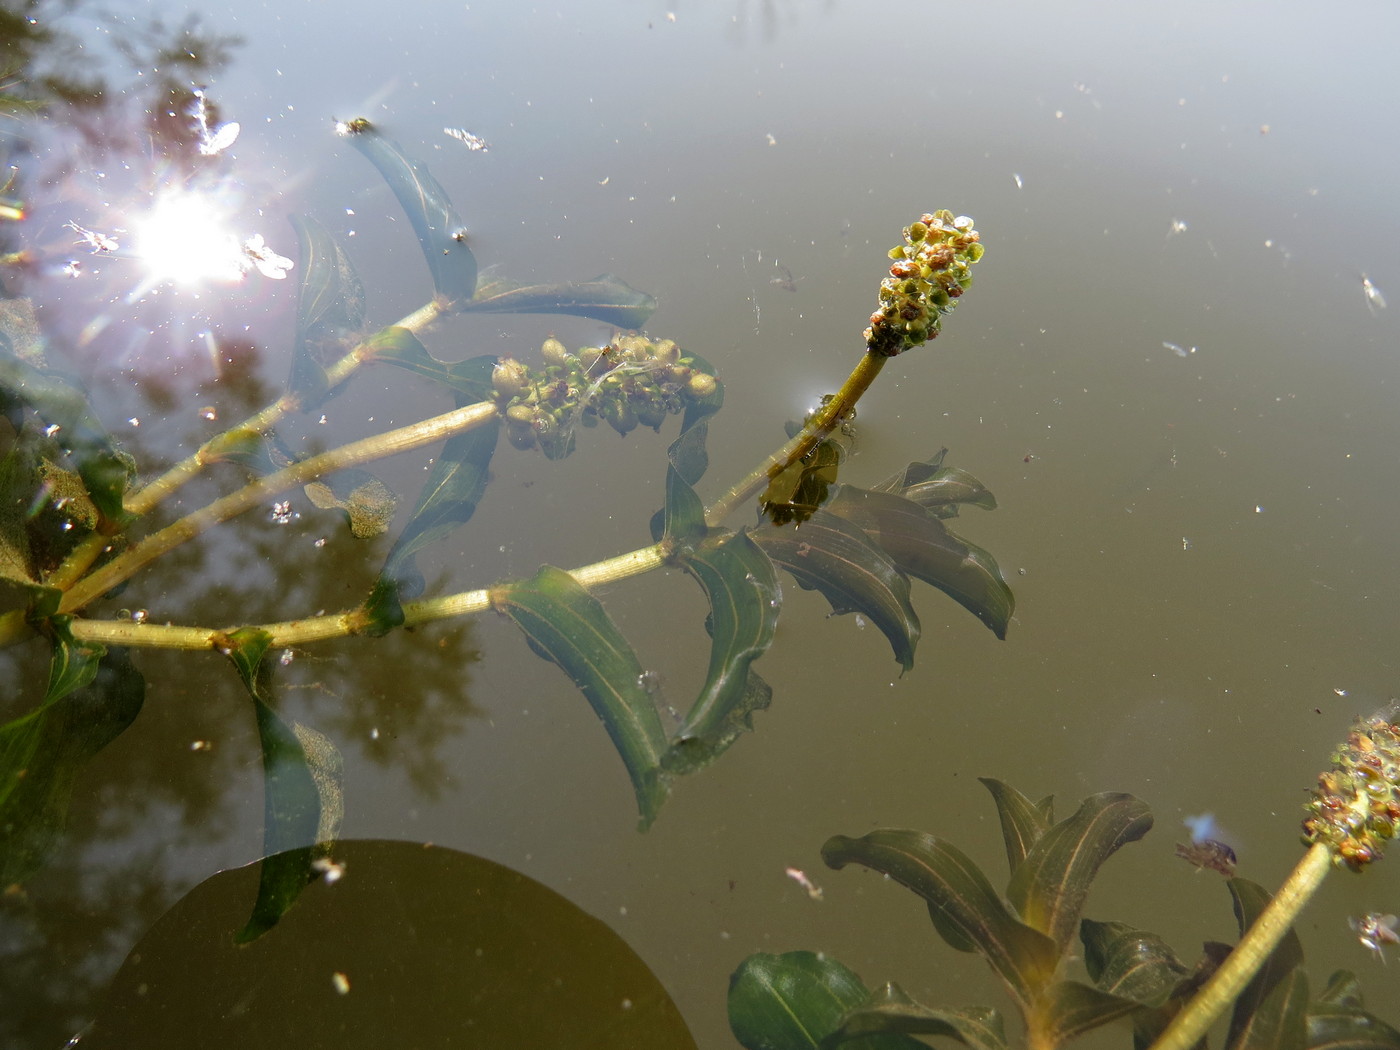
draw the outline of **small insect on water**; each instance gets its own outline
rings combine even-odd
[[[1383,952],[1384,945],[1400,945],[1400,934],[1396,931],[1397,915],[1391,914],[1367,913],[1359,919],[1351,918],[1348,922],[1362,946],[1375,953],[1382,963],[1386,962]]]
[[[84,244],[95,254],[116,252],[119,247],[117,240],[109,235],[83,227],[71,221],[64,224],[64,227],[74,231],[79,237],[78,243]]]

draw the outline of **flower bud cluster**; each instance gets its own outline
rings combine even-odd
[[[1386,843],[1400,831],[1400,726],[1390,721],[1393,711],[1358,723],[1348,734],[1347,741],[1333,756],[1333,768],[1322,774],[1306,808],[1309,814],[1302,824],[1305,843],[1325,842],[1332,847],[1336,864],[1358,871],[1382,855]]]
[[[596,426],[601,418],[623,436],[641,424],[658,431],[668,416],[715,395],[719,383],[695,358],[684,355],[672,340],[653,341],[643,336],[618,334],[607,346],[585,348],[572,354],[553,336],[542,344],[543,369],[531,369],[513,358],[502,358],[493,370],[492,384],[506,423],[507,438],[519,449],[539,448],[551,459],[561,459],[573,451],[575,425]]]
[[[864,333],[869,352],[892,357],[936,337],[941,328],[941,315],[949,313],[973,281],[968,268],[982,257],[984,250],[971,218],[941,210],[925,215],[902,232],[906,243],[890,250],[890,275],[882,282],[879,293],[880,307],[870,316],[870,326]]]

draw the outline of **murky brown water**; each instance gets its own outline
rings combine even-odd
[[[965,511],[956,528],[1000,559],[1019,601],[1004,644],[941,594],[916,587],[924,634],[915,669],[901,678],[882,638],[790,584],[776,644],[759,668],[776,690],[772,707],[719,764],[679,784],[653,830],[639,835],[625,772],[584,700],[494,618],[308,649],[289,671],[288,709],[332,737],[346,757],[346,836],[430,840],[516,867],[613,926],[668,987],[701,1046],[732,1045],[723,1014],[727,975],[751,950],[826,949],[874,983],[891,977],[929,1003],[1000,1002],[982,963],[937,943],[915,898],[858,871],[825,872],[818,853],[827,836],[894,824],[942,832],[999,871],[999,832],[979,775],[1072,803],[1095,790],[1129,790],[1153,805],[1158,828],[1107,866],[1089,912],[1158,930],[1188,958],[1204,938],[1234,938],[1227,892],[1171,856],[1184,816],[1210,810],[1235,837],[1243,874],[1273,888],[1296,860],[1299,803],[1350,719],[1395,696],[1398,311],[1367,299],[1361,276],[1400,299],[1394,198],[1395,14],[1389,7],[1181,3],[1168,7],[812,3],[468,5],[406,0],[391,10],[242,2],[205,12],[206,24],[247,38],[208,93],[243,129],[227,166],[270,244],[294,245],[285,215],[311,212],[349,241],[380,324],[416,308],[429,289],[416,244],[387,190],[329,126],[363,113],[426,161],[467,219],[478,258],[521,280],[583,279],[610,270],[661,299],[649,329],[711,359],[728,387],[702,493],[718,494],[853,364],[888,246],[919,212],[942,206],[977,217],[988,255],[938,344],[895,361],[862,407],[851,482],[872,483],[943,446],[998,495],[997,512]],[[215,870],[255,860],[261,844],[260,764],[241,685],[217,658],[139,653],[150,691],[139,723],[94,762],[74,802],[69,839],[23,915],[11,914],[5,994],[36,1004],[2,1022],[4,1046],[58,1045],[89,1016],[94,995],[148,925]],[[488,496],[471,524],[422,559],[443,593],[603,557],[648,543],[647,518],[660,503],[667,437],[595,430],[560,464],[501,448]],[[87,285],[53,279],[33,292],[74,331],[100,310],[153,331],[87,368],[140,452],[169,456],[204,432],[198,409],[215,402],[226,420],[258,394],[217,385],[198,336],[204,312],[263,356],[264,396],[286,374],[294,287],[158,294],[140,310],[87,300]],[[137,581],[118,602],[179,623],[280,618],[353,604],[368,586],[388,544],[312,543],[334,527],[307,505],[289,526],[253,518]],[[608,587],[606,604],[678,707],[705,669],[704,607],[690,582],[677,573]],[[1358,970],[1379,1013],[1398,980],[1357,945],[1346,916],[1400,910],[1400,888],[1385,867],[1328,885],[1300,928],[1315,983],[1339,966]],[[371,373],[326,408],[325,443],[450,407],[407,376]],[[506,350],[525,355],[552,329],[579,346],[605,333],[589,321],[455,319],[430,339],[444,357]],[[35,221],[119,224],[119,197],[81,165]],[[411,495],[426,459],[410,455],[386,464],[385,479]],[[801,866],[826,888],[818,903],[783,875]],[[4,656],[38,688],[40,653]],[[465,127],[491,143],[476,154],[441,133]],[[177,9],[134,4],[133,19]]]

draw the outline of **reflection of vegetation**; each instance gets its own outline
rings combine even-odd
[[[1071,817],[1054,823],[1052,797],[1035,802],[1001,781],[983,779],[998,807],[1011,880],[1000,895],[978,865],[949,842],[921,832],[883,828],[856,839],[836,835],[823,847],[823,858],[832,869],[860,863],[922,896],[936,931],[953,949],[981,954],[1004,984],[1024,1023],[1026,1047],[1053,1050],[1093,1029],[1124,1018],[1131,1023],[1134,1046],[1163,1050],[1187,1050],[1200,1044],[1213,1022],[1233,1006],[1226,1049],[1332,1047],[1400,1048],[1400,1033],[1365,1011],[1355,975],[1338,971],[1315,996],[1301,967],[1303,951],[1291,925],[1331,868],[1361,869],[1379,856],[1400,820],[1400,725],[1390,723],[1391,714],[1359,722],[1319,781],[1303,830],[1311,848],[1275,897],[1248,879],[1228,877],[1242,940],[1234,948],[1210,943],[1194,966],[1178,958],[1159,936],[1121,923],[1081,919],[1091,883],[1105,859],[1152,828],[1148,807],[1129,794],[1100,794],[1085,800]],[[882,1037],[890,1050],[924,1046],[909,1036],[946,1036],[974,1050],[1005,1050],[1008,1044],[1001,1013],[989,1007],[930,1007],[914,1001],[892,983],[872,993],[852,971],[830,957],[796,952],[752,955],[733,976],[730,993],[730,1026],[749,1050],[836,1046],[849,1040]],[[1378,929],[1394,935],[1386,923],[1370,915],[1359,928],[1364,942],[1379,951]],[[1066,976],[1071,953],[1081,949],[1089,984]]]

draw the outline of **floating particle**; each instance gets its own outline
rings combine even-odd
[[[1017,173],[1013,173],[1012,177],[1018,189],[1023,189],[1024,183],[1021,174]]]
[[[131,620],[137,624],[143,624],[147,622],[149,615],[148,611],[144,609],[136,609],[131,614]]]
[[[337,993],[344,995],[348,994],[350,990],[350,983],[348,978],[343,972],[335,971],[332,975],[332,983]]]
[[[279,501],[274,503],[270,515],[271,520],[278,524],[287,524],[300,517],[299,513],[292,510],[290,501]]]
[[[1334,688],[1332,691],[1339,697],[1345,698],[1348,694],[1348,692],[1346,689],[1338,688]]]
[[[1187,231],[1188,227],[1187,222],[1173,217],[1170,222],[1168,233],[1168,237],[1180,234]]]
[[[821,900],[824,892],[800,869],[793,867],[789,867],[784,870],[786,875],[804,889],[812,900]]]
[[[207,406],[199,409],[199,414],[202,419],[208,422],[212,422],[217,421],[218,416],[216,408],[212,406]]]
[[[1362,946],[1375,953],[1382,963],[1386,962],[1383,952],[1384,945],[1400,945],[1400,933],[1396,932],[1397,916],[1393,914],[1366,913],[1360,919],[1350,918],[1348,922]]]
[[[1183,551],[1188,551],[1192,549],[1193,545],[1189,539],[1189,538],[1183,536],[1181,542]]]
[[[190,750],[195,752],[212,750],[213,746],[213,742],[208,740],[196,740],[191,742],[190,746]]]
[[[1188,349],[1174,343],[1167,341],[1162,341],[1163,348],[1168,349],[1178,356],[1184,358],[1195,353],[1197,348],[1193,346]]]
[[[137,417],[130,417],[127,421],[129,425],[134,428],[138,428],[141,423],[140,419]]]
[[[771,146],[776,145],[776,139],[774,135],[770,133],[766,133],[766,138],[767,144]]]
[[[77,278],[81,276],[83,271],[81,260],[68,260],[64,265],[62,269],[63,275],[70,278]]]
[[[311,865],[312,869],[320,874],[327,885],[337,883],[345,874],[345,864],[336,862],[328,857],[321,857],[314,860]]]
[[[325,546],[327,541],[325,537],[321,537],[314,541],[313,546],[319,549]]]
[[[285,648],[279,656],[279,662],[280,666],[289,666],[294,660],[294,651],[290,648]]]
[[[1387,307],[1385,297],[1364,272],[1361,276],[1362,287],[1370,310],[1374,315]]]
[[[489,151],[489,145],[484,138],[461,128],[444,127],[443,132],[450,137],[462,143],[470,150],[476,152],[485,152]]]

